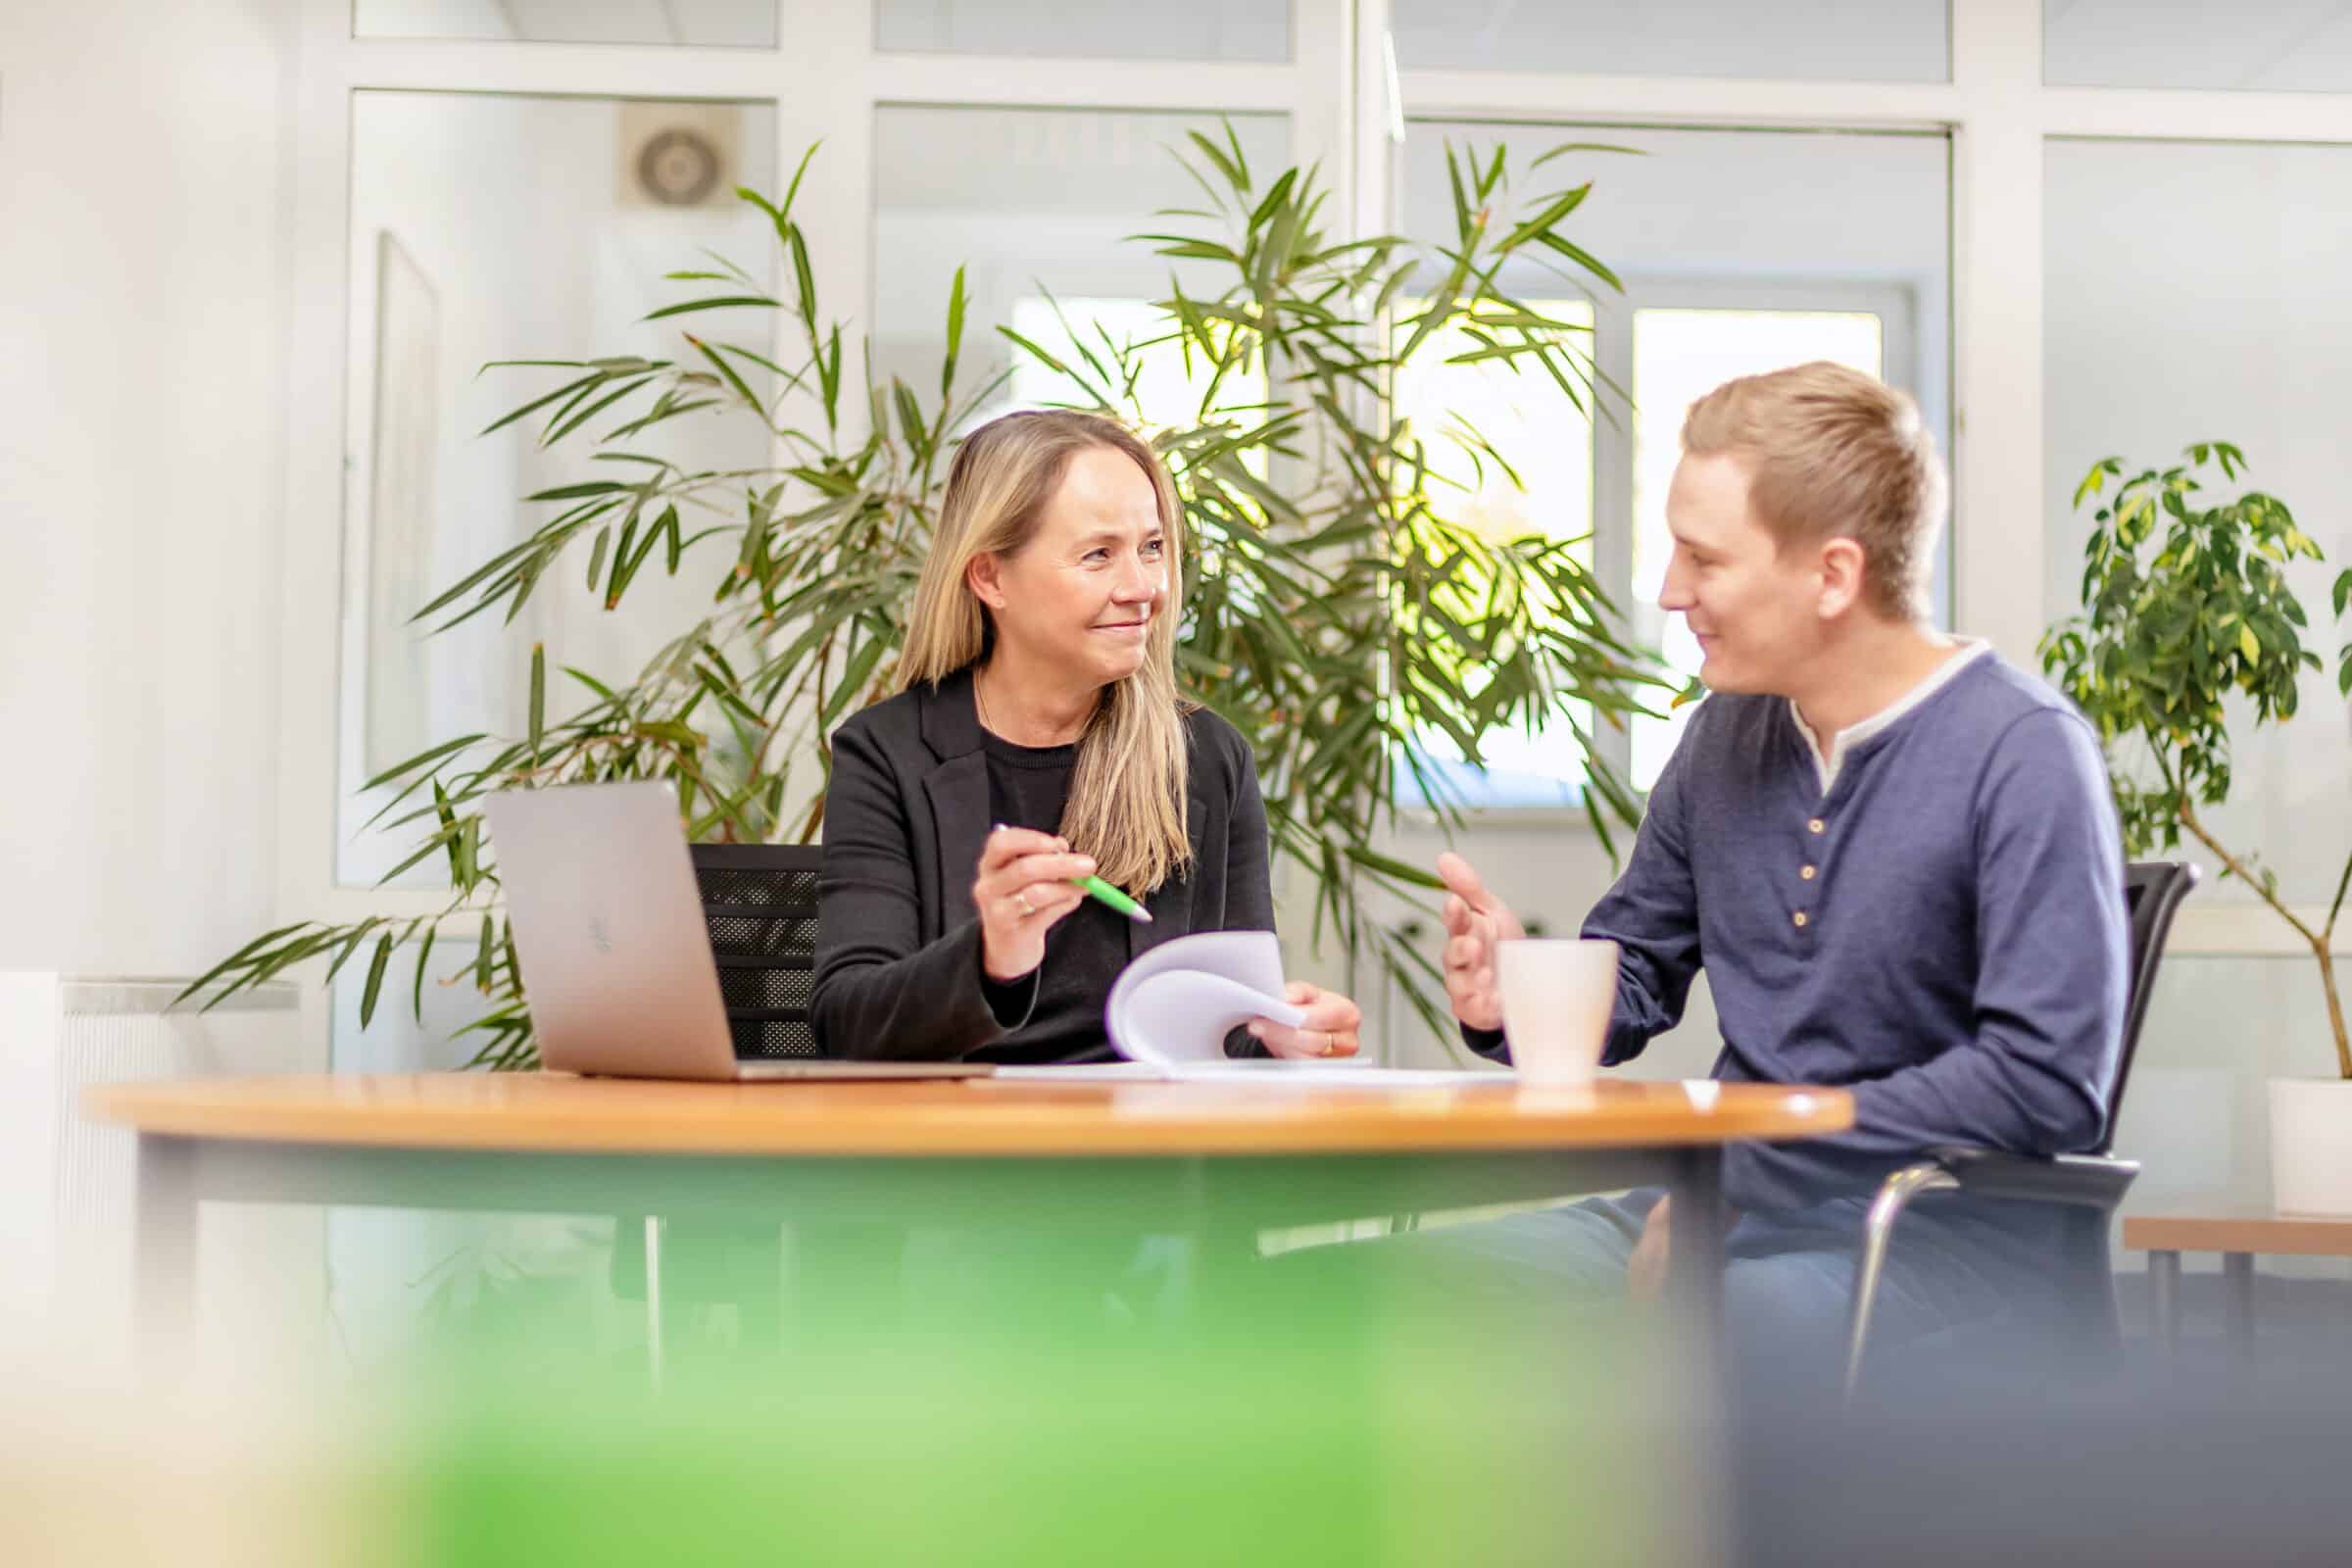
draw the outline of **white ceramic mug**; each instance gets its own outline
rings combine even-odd
[[[1503,940],[1497,944],[1496,972],[1505,1028],[1514,1063],[1523,1082],[1579,1085],[1591,1082],[1603,1050],[1617,992],[1619,944],[1605,940],[1522,938]]]

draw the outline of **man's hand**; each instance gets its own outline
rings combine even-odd
[[[1666,1281],[1671,1250],[1670,1226],[1670,1198],[1661,1197],[1648,1213],[1643,1230],[1629,1260],[1628,1269],[1628,1296],[1633,1301],[1644,1304],[1654,1303],[1662,1294]]]
[[[1501,1003],[1495,973],[1495,946],[1499,941],[1523,938],[1526,933],[1516,915],[1487,889],[1481,877],[1466,859],[1449,851],[1439,855],[1435,869],[1449,891],[1442,910],[1447,934],[1442,966],[1453,1011],[1461,1022],[1477,1029],[1494,1030],[1502,1028]]]

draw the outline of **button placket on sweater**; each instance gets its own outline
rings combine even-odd
[[[1815,894],[1816,906],[1798,906],[1791,912],[1792,927],[1801,932],[1810,932],[1818,918],[1819,865],[1828,835],[1828,821],[1825,815],[1815,814],[1807,820],[1801,846],[1804,857],[1797,872],[1798,881],[1807,886],[1799,891]]]

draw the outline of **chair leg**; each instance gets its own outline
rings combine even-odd
[[[665,1375],[665,1329],[662,1289],[662,1219],[649,1213],[643,1219],[645,1293],[647,1303],[647,1336],[651,1392],[657,1398],[662,1394]]]
[[[1867,1215],[1850,1313],[1844,1392],[1849,1399],[1857,1386],[1875,1301],[1895,1224],[1912,1200],[1925,1192],[1956,1189],[1958,1182],[1937,1163],[1926,1162],[1899,1169],[1885,1180]]]

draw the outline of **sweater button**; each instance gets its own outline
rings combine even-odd
[[[1823,819],[1816,817],[1808,821],[1807,826],[1809,831],[1817,836],[1826,832],[1826,824]]]
[[[1806,864],[1801,867],[1799,874],[1801,879],[1809,882],[1817,876],[1817,869],[1814,865]]]
[[[1803,929],[1808,925],[1808,914],[1802,910],[1797,910],[1792,917],[1793,923],[1796,928]]]

